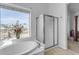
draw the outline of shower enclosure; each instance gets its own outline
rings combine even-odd
[[[53,16],[49,15],[47,15],[43,14],[45,15],[40,15],[40,16],[36,18],[36,39],[39,41],[44,43],[45,44],[45,48],[48,48],[58,45],[58,27],[59,29],[58,22],[58,17]]]

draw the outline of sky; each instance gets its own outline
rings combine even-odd
[[[17,11],[10,10],[2,8],[1,7],[0,13],[1,11],[1,16],[0,21],[1,19],[1,24],[16,24],[16,22],[18,19],[20,24],[26,23],[28,27],[29,25],[29,16],[30,18],[29,13],[25,13]]]

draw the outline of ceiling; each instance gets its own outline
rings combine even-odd
[[[79,3],[69,3],[68,6],[69,10],[73,12],[78,12],[79,10]]]

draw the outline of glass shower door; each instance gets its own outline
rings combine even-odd
[[[49,16],[45,16],[45,20],[44,18],[45,24],[45,48],[48,48],[54,45],[53,40],[54,39],[53,34],[53,30],[54,32],[53,27],[53,18]]]
[[[44,35],[43,28],[44,30],[43,24],[44,26],[43,20],[44,22],[43,17],[43,15],[40,15],[36,20],[36,39],[41,42],[44,43]]]

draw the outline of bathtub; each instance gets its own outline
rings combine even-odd
[[[39,48],[40,45],[41,44],[35,41],[30,41],[32,40],[29,41],[25,40],[27,41],[21,40],[22,41],[19,40],[15,41],[17,40],[12,41],[14,40],[9,40],[5,42],[1,45],[0,46],[0,55],[28,55],[32,53],[33,55],[34,51],[35,50]],[[37,51],[38,51],[39,50],[37,50]]]

